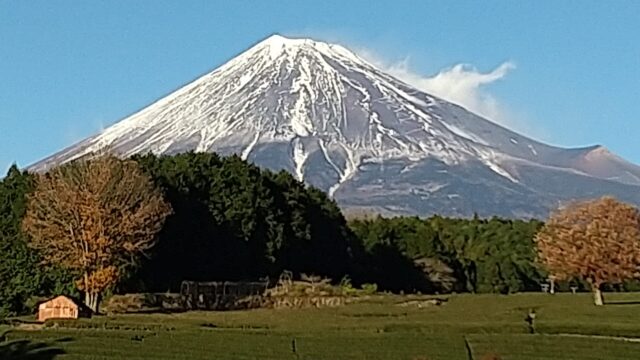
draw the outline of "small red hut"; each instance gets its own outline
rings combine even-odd
[[[81,317],[91,317],[91,311],[83,304],[75,299],[67,296],[61,295],[40,303],[38,307],[38,313],[37,320],[43,322],[49,319],[77,319]]]

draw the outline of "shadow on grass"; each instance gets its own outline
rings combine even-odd
[[[604,304],[607,305],[615,306],[626,305],[640,305],[640,301],[608,301]]]
[[[65,354],[65,351],[59,348],[53,347],[48,343],[36,342],[29,340],[8,340],[7,337],[8,331],[0,334],[0,360],[50,360],[59,355]],[[61,342],[66,342],[74,340],[70,338],[64,338],[59,340]]]

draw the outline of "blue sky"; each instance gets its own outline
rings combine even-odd
[[[340,42],[415,84],[446,92],[454,87],[453,99],[539,140],[562,146],[604,145],[629,160],[640,164],[640,39],[640,1],[349,1],[116,1],[20,1],[0,0],[0,171],[15,161],[23,167],[94,133],[221,64],[271,33]]]

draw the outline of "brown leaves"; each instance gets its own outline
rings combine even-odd
[[[121,160],[111,155],[102,155],[89,160],[83,160],[59,167],[46,174],[37,175],[35,191],[29,197],[27,212],[23,221],[23,228],[30,236],[30,246],[39,250],[48,262],[58,264],[89,276],[88,280],[82,279],[79,283],[82,287],[102,290],[114,284],[119,279],[119,272],[115,270],[126,266],[154,245],[156,235],[171,211],[170,206],[163,200],[161,192],[154,187],[151,179],[142,172],[137,163],[131,160]]]
[[[86,279],[85,277],[75,282],[79,290],[90,293],[100,293],[116,283],[119,278],[119,274],[118,269],[114,266],[107,266],[107,267],[96,270],[87,274]]]
[[[618,283],[636,276],[640,267],[640,212],[632,206],[607,197],[596,200],[572,204],[555,212],[536,237],[539,259],[551,273],[561,279],[577,277],[587,280],[596,288],[605,283]]]

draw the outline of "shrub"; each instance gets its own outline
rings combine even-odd
[[[144,293],[139,294],[112,295],[104,305],[105,311],[108,313],[132,313],[158,311],[174,311],[183,309],[182,299],[179,294],[167,293],[160,294]]]
[[[348,296],[354,295],[356,294],[358,290],[353,287],[351,280],[348,276],[344,276],[346,277],[343,277],[339,285],[342,294]]]
[[[25,300],[25,301],[23,305],[25,310],[26,311],[30,314],[34,314],[38,312],[38,308],[37,308],[40,303],[45,301],[49,299],[49,297],[37,296],[32,296]]]
[[[144,294],[129,294],[125,295],[115,295],[111,296],[104,306],[105,311],[108,313],[123,313],[138,312],[144,309],[147,306],[146,297]]]
[[[363,294],[367,295],[371,295],[377,293],[378,288],[377,284],[374,284],[366,283],[361,285],[361,289]]]

